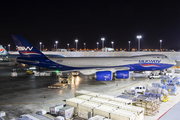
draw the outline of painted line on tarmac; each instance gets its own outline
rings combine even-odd
[[[6,103],[0,104],[1,105],[24,105],[37,104],[48,104],[52,103],[63,102],[61,101],[53,101],[51,102],[39,103]]]
[[[134,83],[123,87],[118,89],[107,91],[93,91],[96,92],[112,92],[120,90],[131,86],[139,83],[143,81],[139,81],[139,82]]]
[[[143,81],[139,81],[139,82],[134,83],[130,85],[128,85],[118,89],[109,91],[104,91],[107,92],[112,92],[120,90],[131,86],[139,83]]]
[[[162,114],[157,120],[161,119],[164,115],[176,105],[180,102],[177,103],[170,108],[163,114]]]

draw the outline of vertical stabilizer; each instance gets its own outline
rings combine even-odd
[[[46,57],[46,56],[31,44],[25,39],[20,35],[12,35],[12,37],[19,53],[21,57]]]
[[[4,49],[2,45],[0,45],[0,55],[8,55],[9,53]]]

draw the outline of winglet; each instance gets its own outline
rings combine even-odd
[[[9,54],[6,50],[6,48],[5,50],[1,44],[0,46],[0,55],[8,55]]]
[[[12,35],[12,37],[19,53],[21,57],[46,57],[46,56],[31,44],[25,39],[20,35]]]

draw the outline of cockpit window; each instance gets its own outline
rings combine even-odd
[[[168,58],[166,55],[165,58]]]

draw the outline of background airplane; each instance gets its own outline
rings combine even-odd
[[[106,57],[100,58],[96,57],[90,58],[60,58],[49,58],[47,57],[41,52],[33,46],[21,36],[19,35],[12,35],[12,37],[20,54],[21,57],[17,57],[17,62],[42,67],[48,68],[61,71],[67,71],[71,72],[74,71],[78,71],[85,75],[90,75],[95,74],[96,80],[101,81],[107,81],[112,80],[113,76],[113,72],[116,78],[121,79],[129,78],[129,71],[149,71],[166,69],[175,65],[175,61],[169,59],[167,56],[163,55],[145,55],[141,56],[125,57]]]
[[[6,48],[5,50],[1,44],[0,47],[0,56],[3,60],[4,61],[10,61],[15,62],[17,57],[21,57],[20,56],[19,54],[9,54],[6,50]]]

